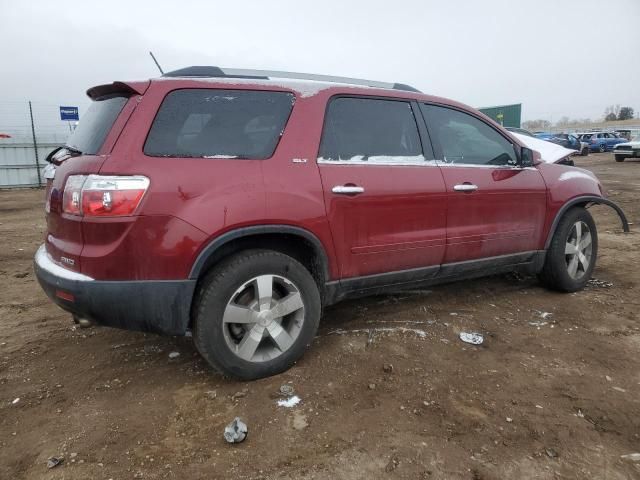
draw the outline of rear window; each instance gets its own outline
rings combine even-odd
[[[80,151],[84,154],[91,155],[97,154],[105,140],[115,121],[129,98],[125,96],[111,96],[95,100],[83,116],[79,124],[71,136],[67,140],[66,145]]]
[[[287,92],[199,89],[184,89],[170,92],[164,100],[155,118],[144,146],[144,153],[150,156],[177,157],[236,158],[265,159],[272,157],[292,109],[294,98],[293,94]]]

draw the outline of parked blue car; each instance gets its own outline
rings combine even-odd
[[[564,133],[555,133],[539,132],[535,134],[536,138],[554,143],[562,146],[566,148],[578,151],[582,156],[587,155],[589,151],[589,147],[578,139],[576,136]]]
[[[612,151],[615,145],[627,142],[626,139],[618,137],[614,133],[602,132],[589,132],[587,133],[583,133],[578,136],[580,140],[587,143],[589,146],[590,151],[595,152],[595,151],[599,152]]]

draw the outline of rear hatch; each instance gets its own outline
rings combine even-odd
[[[45,207],[47,223],[47,229],[45,241],[46,249],[52,260],[64,267],[77,272],[81,271],[80,258],[83,247],[81,181],[89,175],[98,173],[121,130],[135,107],[136,102],[132,97],[138,93],[144,93],[139,88],[145,84],[126,84],[118,82],[113,84],[94,87],[87,92],[92,101],[91,105],[82,118],[77,128],[70,136],[64,146],[52,152],[47,158],[49,164],[45,169],[45,178],[47,182]]]

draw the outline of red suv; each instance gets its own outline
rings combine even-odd
[[[315,336],[323,307],[345,298],[487,275],[515,270],[537,274],[548,287],[570,292],[583,288],[594,269],[598,244],[595,224],[586,208],[593,204],[608,204],[618,212],[626,232],[629,226],[621,209],[605,198],[599,182],[590,172],[569,166],[542,163],[538,153],[525,147],[510,133],[474,109],[446,99],[425,95],[406,85],[278,72],[228,70],[214,67],[189,67],[150,81],[121,82],[93,87],[86,93],[94,101],[66,145],[49,155],[46,240],[35,255],[35,271],[44,291],[60,306],[78,318],[113,327],[178,335],[192,331],[197,349],[215,369],[249,380],[282,372],[298,360]]]

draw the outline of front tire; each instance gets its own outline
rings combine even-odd
[[[625,157],[621,155],[615,155],[615,161],[618,162],[623,162],[625,159]]]
[[[592,217],[586,209],[579,207],[575,207],[566,212],[560,221],[557,227],[546,255],[544,267],[540,275],[541,280],[548,288],[565,292],[574,292],[582,289],[591,277],[596,262],[598,245],[597,230]]]
[[[601,153],[605,153],[606,151],[606,146],[605,144],[601,144],[599,147],[599,152]]]
[[[266,250],[250,250],[238,254],[218,266],[205,277],[200,288],[194,311],[194,342],[199,352],[210,365],[224,374],[244,380],[251,380],[278,374],[288,369],[300,358],[311,343],[317,330],[321,313],[321,301],[317,284],[307,269],[295,259],[278,252]]]

